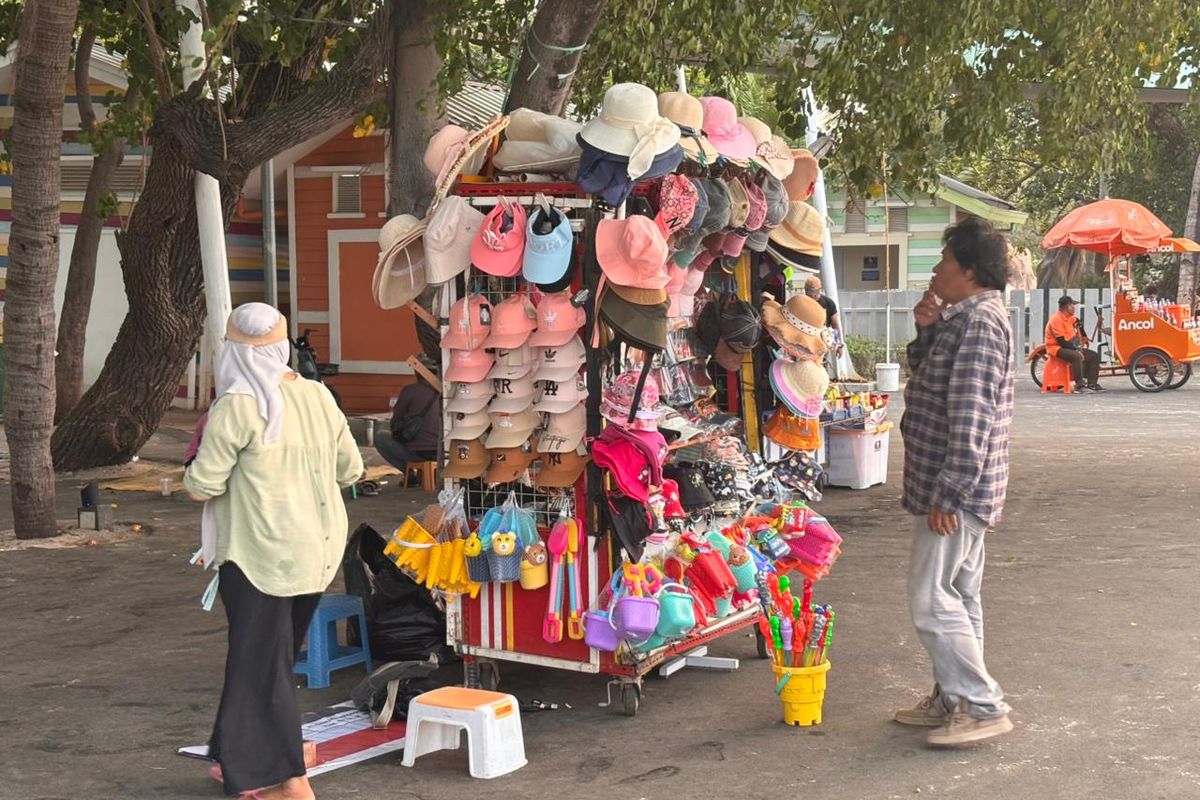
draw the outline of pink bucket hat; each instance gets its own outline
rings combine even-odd
[[[481,348],[473,350],[450,350],[449,365],[446,370],[445,379],[450,381],[466,383],[475,383],[483,380],[494,365],[494,356]]]
[[[471,262],[481,270],[497,277],[513,277],[521,271],[528,220],[527,213],[522,205],[505,201],[498,204],[486,217],[471,247]]]
[[[623,220],[611,219],[602,220],[596,228],[596,253],[597,259],[607,279],[613,283],[633,288],[648,289],[663,289],[669,280],[664,268],[669,252],[665,238],[655,221],[643,216],[632,216]]]
[[[536,347],[559,347],[569,342],[586,322],[586,313],[583,308],[575,306],[572,302],[572,293],[567,291],[544,296],[537,307],[537,329],[529,339],[529,345]]]
[[[738,121],[738,115],[735,106],[728,99],[712,96],[700,98],[704,111],[703,132],[721,155],[729,159],[740,161],[748,161],[756,154],[756,144],[752,133]]]
[[[492,306],[482,295],[472,294],[457,301],[449,311],[449,330],[441,342],[443,349],[472,350],[481,347],[490,333],[492,321]]]
[[[598,439],[592,443],[593,462],[602,468],[609,471],[618,489],[624,494],[633,499],[644,503],[650,499],[648,486],[650,470],[649,460],[643,452],[632,442],[626,439]]]
[[[510,296],[493,308],[491,333],[482,346],[488,349],[513,350],[526,343],[531,333],[536,327],[535,310],[523,293],[518,293]]]
[[[680,316],[679,307],[680,293],[688,274],[688,269],[672,263],[667,266],[669,280],[666,289],[670,300],[667,314],[668,318],[672,319]]]
[[[637,395],[637,387],[640,377],[638,371],[627,371],[618,376],[603,393],[601,405],[601,414],[609,421],[620,426],[649,431],[657,430],[658,410],[660,393],[657,381],[652,377],[648,377],[643,385],[637,410],[633,423],[629,422],[630,413]]]

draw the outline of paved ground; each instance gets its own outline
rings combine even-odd
[[[986,590],[989,662],[1015,708],[1016,732],[993,744],[962,752],[930,751],[917,733],[887,722],[891,712],[929,687],[927,664],[905,614],[903,584],[910,523],[898,509],[899,442],[893,439],[893,473],[889,485],[864,492],[832,491],[822,506],[846,538],[845,555],[817,593],[839,609],[825,724],[813,730],[783,727],[766,665],[754,659],[751,637],[721,641],[713,651],[744,658],[741,671],[730,675],[687,673],[648,683],[642,714],[631,720],[596,707],[605,681],[531,669],[506,668],[505,687],[519,696],[571,703],[573,709],[527,715],[524,723],[529,767],[487,786],[509,798],[696,798],[797,796],[843,799],[934,797],[982,800],[1000,797],[1181,799],[1200,797],[1200,768],[1195,763],[1200,701],[1196,502],[1200,453],[1194,443],[1200,387],[1146,397],[1115,378],[1103,396],[1043,397],[1022,386],[1013,438],[1013,478],[1006,522],[990,538]],[[195,543],[198,512],[180,499],[121,495],[117,518],[152,525],[152,532],[100,547],[0,553],[0,640],[5,644],[0,675],[0,798],[198,798],[219,796],[199,765],[172,754],[177,745],[204,741],[215,708],[224,653],[223,620],[195,607],[203,581],[185,562]],[[320,798],[462,798],[482,791],[466,775],[464,755],[429,756],[409,771],[392,756],[314,780]],[[393,488],[382,497],[352,503],[352,516],[386,527],[418,499]],[[300,692],[306,708],[341,700],[360,675],[345,670],[330,690]],[[182,449],[183,434],[167,430],[149,448],[159,455]]]

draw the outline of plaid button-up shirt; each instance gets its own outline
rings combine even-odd
[[[1011,328],[1001,292],[987,289],[945,310],[939,322],[918,331],[918,338],[907,347],[911,376],[905,390],[905,411],[900,424],[905,446],[902,506],[913,515],[924,515],[933,507],[948,513],[969,511],[993,526],[1000,521],[1009,475],[1008,440],[1014,402],[1014,358]]]

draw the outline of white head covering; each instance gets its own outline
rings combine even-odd
[[[216,386],[218,398],[227,394],[245,394],[255,398],[259,413],[266,423],[264,442],[269,444],[277,441],[282,431],[284,404],[280,385],[285,375],[290,372],[290,344],[288,340],[286,319],[277,309],[262,303],[250,303],[238,307],[231,313],[227,327],[226,343],[216,370]]]

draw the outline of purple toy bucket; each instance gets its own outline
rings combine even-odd
[[[591,648],[606,652],[614,652],[619,646],[621,638],[611,623],[608,612],[586,612],[583,618],[585,643]]]
[[[612,613],[612,624],[623,637],[639,641],[646,639],[655,632],[658,622],[660,609],[657,599],[647,597],[623,596],[614,603]]]

